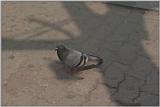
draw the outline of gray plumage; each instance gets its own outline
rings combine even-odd
[[[85,65],[88,61],[88,60],[92,58],[91,57],[90,55],[82,53],[82,52],[69,48],[63,45],[58,45],[56,48],[58,58],[66,65],[72,68],[77,67],[81,67]],[[93,57],[95,58],[95,56],[91,56]],[[98,62],[99,64],[101,63],[99,62]],[[97,56],[96,58],[98,58]]]

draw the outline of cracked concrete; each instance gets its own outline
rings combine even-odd
[[[143,86],[141,90],[146,92],[154,94],[159,95],[159,90],[158,86],[159,82],[159,78],[156,76],[159,75],[158,72],[151,72],[151,73],[146,80],[146,84]]]
[[[76,105],[74,106],[82,105],[95,106],[105,105],[109,106],[126,105],[140,105],[144,106],[151,105],[159,105],[159,66],[158,59],[159,55],[158,50],[158,41],[159,43],[158,32],[159,28],[158,23],[159,19],[158,12],[136,9],[112,5],[100,2],[84,2],[80,3],[49,2],[3,2],[2,3],[2,106],[38,106],[69,105],[67,106]],[[72,48],[102,57],[104,61],[103,65],[98,68],[91,69],[83,71],[73,76],[67,73],[68,69],[60,63],[54,50],[55,46],[60,43],[63,43]],[[85,79],[80,79],[82,77]]]
[[[159,98],[158,94],[157,96],[153,95],[143,92],[141,92],[141,95],[137,98],[135,102],[145,106],[157,106],[159,102],[158,98],[159,100],[158,96]],[[153,99],[154,99],[154,100],[153,101]]]
[[[108,67],[106,73],[105,71],[105,75],[106,81],[105,81],[107,85],[114,88],[114,87],[117,88],[118,86],[118,82],[122,81],[124,77],[124,75],[127,69],[128,69],[127,66],[117,63],[114,63],[112,64]]]
[[[121,83],[118,88],[118,90],[116,94],[114,96],[116,100],[121,102],[125,105],[130,105],[134,104],[133,99],[139,94],[138,92],[139,88],[143,83],[143,81],[140,81],[132,77],[126,77],[126,79],[122,82]],[[126,96],[127,97],[122,97],[122,96]]]

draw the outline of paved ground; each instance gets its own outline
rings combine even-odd
[[[2,104],[5,105],[159,105],[159,74],[158,67],[159,69],[158,58],[158,30],[159,29],[158,22],[158,12],[140,10],[105,4],[98,2],[65,3],[61,2],[2,2]],[[101,67],[88,70],[82,72],[73,77],[66,73],[67,69],[57,61],[58,59],[54,50],[55,46],[60,43],[63,43],[72,48],[93,54],[98,55],[104,59],[104,63]],[[81,81],[77,77],[85,77]]]

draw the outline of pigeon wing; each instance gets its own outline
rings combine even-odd
[[[73,67],[80,63],[82,54],[81,52],[74,50],[70,50],[70,51],[66,58],[64,62],[65,64],[71,67]]]

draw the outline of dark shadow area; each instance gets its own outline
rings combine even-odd
[[[65,67],[62,63],[58,61],[53,61],[55,62],[50,63],[49,67],[52,69],[55,69],[55,74],[56,72],[57,79],[61,80],[72,79],[72,77],[69,73],[69,69],[65,68]]]
[[[6,38],[2,38],[2,51],[9,50],[53,50],[57,44],[61,43],[65,44],[69,47],[79,50],[86,53],[90,53],[101,57],[105,61],[99,68],[103,76],[104,82],[107,88],[116,89],[116,92],[112,96],[113,101],[119,102],[122,105],[159,105],[159,73],[158,68],[151,61],[145,50],[142,45],[142,40],[148,39],[148,32],[146,31],[145,24],[143,16],[143,10],[134,10],[123,8],[118,6],[108,5],[109,10],[106,14],[100,15],[94,13],[88,8],[84,2],[74,2],[70,3],[64,2],[64,7],[71,16],[72,20],[76,22],[77,25],[81,31],[81,36],[74,38],[70,33],[65,31],[58,26],[53,25],[49,22],[43,20],[32,18],[31,17],[29,23],[38,23],[45,27],[48,27],[52,29],[57,29],[63,32],[71,38],[68,40],[34,40],[19,40]],[[52,70],[56,71],[57,78],[62,80],[65,79],[69,79],[73,78],[64,71],[63,65],[58,63],[56,61],[51,63],[49,66]]]
[[[63,65],[60,61],[53,61],[52,64],[51,62],[49,66],[51,70],[55,71],[57,78],[57,79],[62,80],[80,80],[85,78],[79,76],[78,74],[80,71],[84,71],[85,70],[94,68],[96,66],[88,66],[83,68],[77,69],[79,70],[74,71],[65,66],[64,67],[64,63]]]
[[[122,105],[158,105],[158,89],[159,91],[158,84],[159,74],[158,69],[151,61],[143,47],[141,43],[143,39],[144,40],[148,39],[148,34],[145,27],[145,23],[143,17],[143,10],[131,10],[128,12],[126,8],[117,7],[116,9],[113,5],[109,5],[109,12],[104,15],[97,15],[93,13],[82,3],[64,3],[65,8],[68,10],[74,20],[82,31],[81,43],[76,42],[76,47],[83,47],[87,50],[91,50],[92,53],[97,53],[96,47],[98,50],[99,55],[104,59],[104,64],[100,69],[104,75],[104,81],[106,86],[117,90],[112,96],[113,100],[118,102]],[[157,97],[153,97],[149,96],[147,92],[143,93],[145,85],[147,85],[151,88],[156,88]],[[150,87],[147,82],[149,82],[148,78],[151,74],[155,75],[155,80],[151,80],[149,81],[155,85]],[[122,10],[118,12],[118,8]],[[148,99],[151,102],[147,102]]]
[[[35,18],[32,18],[32,17],[27,20],[32,23],[37,23],[43,26],[44,27],[49,27],[51,31],[52,29],[57,30],[66,34],[66,35],[70,37],[71,40],[74,36],[69,32],[61,28],[63,27],[60,26],[70,23],[70,20],[64,20],[60,22],[55,23],[51,23],[47,21]]]

